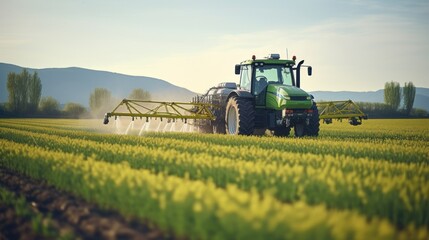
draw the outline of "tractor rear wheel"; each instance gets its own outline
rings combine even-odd
[[[250,135],[254,132],[255,118],[255,110],[251,99],[241,98],[237,96],[232,96],[228,101],[226,109],[225,121],[226,123],[226,133],[234,135]]]
[[[313,110],[313,114],[309,122],[309,126],[308,124],[305,128],[305,135],[310,136],[318,136],[319,128],[320,127],[318,110],[317,107],[316,103],[313,103],[312,110]]]

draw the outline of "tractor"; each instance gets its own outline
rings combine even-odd
[[[295,136],[317,136],[319,131],[319,116],[317,106],[312,96],[300,88],[301,67],[306,67],[308,75],[313,75],[311,66],[303,66],[304,59],[297,64],[295,56],[290,60],[280,59],[280,54],[270,54],[267,58],[258,59],[254,56],[250,59],[235,65],[235,74],[240,75],[239,85],[233,82],[225,82],[209,89],[207,93],[192,101],[212,104],[211,110],[216,117],[215,121],[202,119],[196,121],[203,131],[223,134],[242,135],[259,135],[270,129],[275,136],[288,136],[293,127]]]

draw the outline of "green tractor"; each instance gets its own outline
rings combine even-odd
[[[206,94],[194,99],[193,103],[204,103],[211,104],[211,110],[215,118],[214,120],[200,119],[196,122],[204,132],[238,135],[257,135],[262,134],[268,129],[276,136],[288,136],[293,127],[295,136],[317,136],[319,131],[319,116],[317,107],[311,95],[300,88],[301,67],[306,67],[309,77],[312,73],[312,66],[303,66],[304,60],[296,64],[296,56],[291,60],[280,59],[280,54],[270,54],[267,58],[257,59],[253,55],[251,60],[246,60],[235,66],[235,74],[240,75],[240,81],[238,85],[232,82],[221,83],[216,87],[209,89]]]

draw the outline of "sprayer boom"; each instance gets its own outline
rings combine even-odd
[[[345,101],[340,101],[318,102],[317,104],[319,111],[319,118],[323,120],[323,122],[328,124],[332,123],[332,119],[336,119],[338,120],[345,119],[349,119],[349,123],[353,125],[359,125],[362,123],[361,119],[366,119],[369,117],[360,110],[358,105],[351,100]]]
[[[104,124],[108,124],[110,117],[125,116],[132,117],[132,119],[137,118],[146,118],[147,121],[151,118],[170,119],[181,119],[185,120],[185,122],[189,119],[198,119],[215,120],[215,117],[210,109],[216,106],[206,103],[194,103],[172,102],[147,101],[139,100],[135,100],[123,99],[119,105],[111,112],[105,114],[104,120]]]

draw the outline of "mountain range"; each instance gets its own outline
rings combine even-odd
[[[184,88],[172,84],[164,80],[142,76],[132,76],[116,73],[104,71],[93,70],[75,67],[68,68],[52,68],[38,69],[26,68],[31,74],[36,70],[42,82],[42,96],[51,96],[56,99],[62,104],[70,102],[78,103],[88,107],[90,94],[97,88],[105,88],[109,90],[113,96],[119,99],[127,98],[134,88],[141,88],[151,93],[152,99],[157,100],[161,99],[164,101],[182,101],[189,102],[196,93]],[[23,68],[12,64],[0,63],[0,102],[8,102],[7,83],[7,76],[9,72],[13,72],[20,73]]]
[[[125,98],[136,88],[142,88],[151,93],[153,100],[172,101],[181,101],[188,102],[198,94],[185,88],[174,85],[164,80],[150,77],[140,76],[133,76],[105,71],[94,70],[74,67],[68,68],[52,68],[38,69],[26,68],[31,74],[36,70],[42,82],[42,96],[51,96],[58,100],[61,104],[72,102],[78,103],[88,107],[89,103],[89,97],[95,88],[105,88],[111,91],[112,95],[119,99]],[[357,102],[384,102],[383,89],[376,91],[361,92],[347,91],[316,91],[310,92],[317,101],[324,101],[345,100],[350,99]],[[5,63],[0,63],[0,103],[8,101],[8,94],[6,86],[8,73],[13,72],[20,73],[24,67]],[[423,88],[417,87],[414,107],[424,109],[429,111],[429,88]]]

